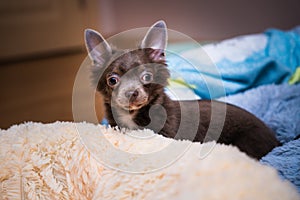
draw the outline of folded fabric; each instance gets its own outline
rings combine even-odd
[[[290,141],[297,137],[300,133],[300,84],[293,85],[283,84],[279,85],[271,84],[252,89],[240,94],[233,95],[218,99],[238,106],[250,112],[259,118],[263,121],[272,129],[276,132],[277,136],[281,143],[285,143]]]
[[[300,68],[299,66],[296,70],[296,71],[292,76],[289,81],[289,84],[293,84],[300,83]]]
[[[190,44],[185,44],[169,45],[168,64],[171,71],[172,79],[183,79],[187,85],[192,85],[195,93],[202,98],[206,99],[215,98],[244,91],[248,89],[262,85],[274,83],[278,84],[287,82],[300,64],[300,26],[288,31],[282,31],[274,29],[270,29],[263,33],[251,35],[242,36],[227,40],[214,44],[209,44],[202,47]]]

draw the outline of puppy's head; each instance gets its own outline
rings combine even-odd
[[[93,63],[93,80],[97,87],[97,90],[103,94],[105,102],[112,106],[121,108],[125,110],[132,111],[137,110],[147,105],[165,91],[164,88],[167,84],[167,80],[169,77],[169,72],[166,65],[165,58],[165,51],[167,40],[167,32],[165,23],[163,21],[159,21],[150,28],[141,43],[139,48],[135,50],[113,50],[101,35],[95,31],[91,30],[86,30],[85,35],[86,46]]]

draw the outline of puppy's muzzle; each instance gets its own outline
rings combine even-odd
[[[130,102],[134,102],[136,100],[139,95],[139,91],[137,90],[130,90],[125,92],[125,96],[129,101]]]

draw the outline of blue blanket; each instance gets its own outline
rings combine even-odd
[[[264,85],[274,83],[279,84],[287,82],[300,64],[300,26],[286,32],[274,29],[267,30],[265,33],[242,36],[227,40],[214,44],[205,45],[201,47],[191,44],[187,44],[169,45],[168,63],[173,80],[182,80],[193,89],[196,94],[201,98],[207,99],[216,98],[227,95],[235,94],[260,85]]]
[[[277,137],[283,145],[274,149],[271,152],[261,159],[261,163],[267,164],[277,169],[282,178],[289,180],[297,187],[300,193],[300,138],[296,138],[300,136],[300,84],[294,85],[293,86],[285,84],[277,85],[271,85],[261,86],[257,88],[249,90],[243,93],[221,98],[220,100],[228,102],[243,108],[254,114],[263,121],[276,132]]]

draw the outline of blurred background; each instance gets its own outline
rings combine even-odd
[[[217,41],[241,35],[262,32],[268,28],[290,29],[300,24],[299,0],[276,1],[272,0],[224,0],[220,1],[214,0],[140,0],[8,0],[10,1],[0,1],[0,83],[1,87],[0,102],[0,128],[7,128],[14,124],[18,124],[26,121],[53,122],[58,120],[73,121],[72,110],[72,90],[75,77],[80,65],[86,57],[83,36],[84,29],[92,28],[97,30],[107,37],[132,28],[150,26],[156,21],[162,19],[166,21],[168,28],[181,32],[200,42],[211,41]],[[98,117],[102,118],[103,112],[100,105],[98,109]],[[100,103],[101,99],[96,96],[96,101]]]

